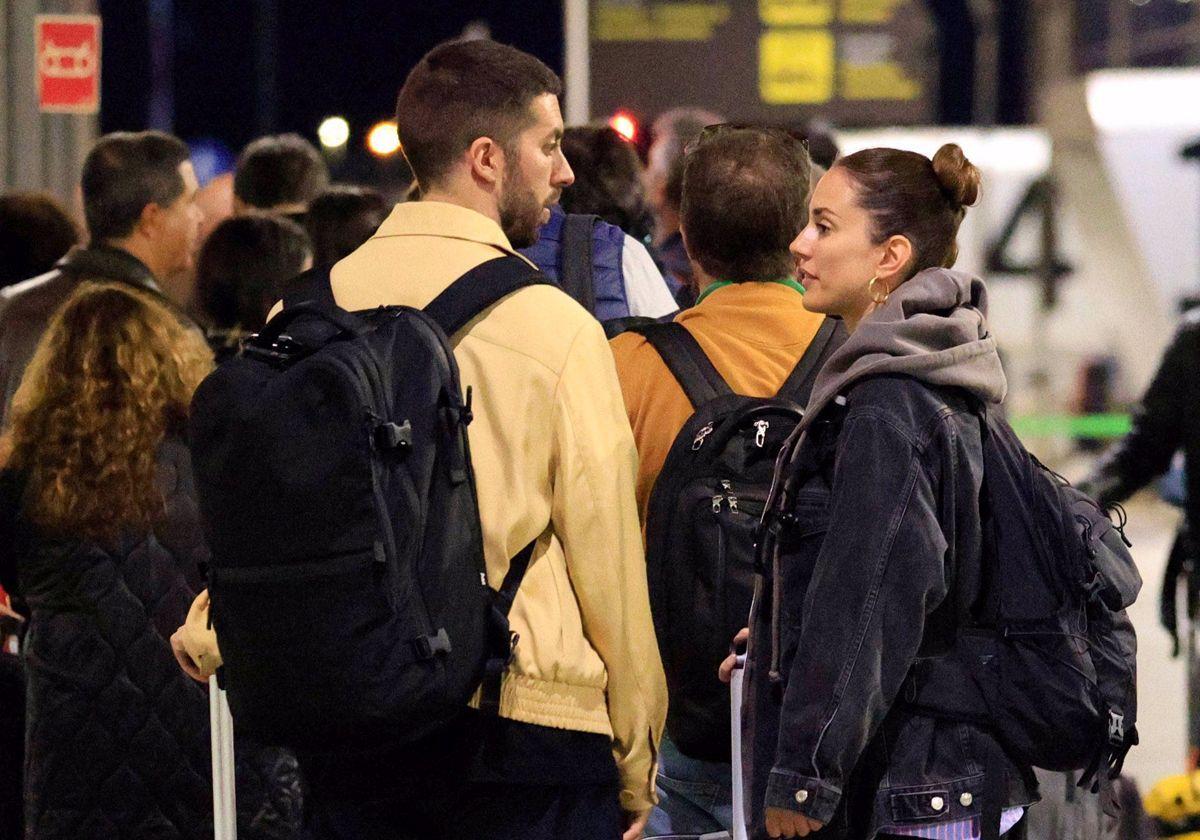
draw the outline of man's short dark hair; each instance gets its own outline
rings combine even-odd
[[[89,234],[94,242],[127,237],[131,234],[145,207],[152,203],[166,208],[175,202],[186,189],[178,167],[190,157],[188,147],[176,137],[157,131],[119,132],[102,136],[89,153],[84,163],[81,180],[84,213]]]
[[[260,137],[243,148],[236,165],[233,189],[236,197],[251,207],[267,210],[283,205],[306,205],[329,185],[329,175],[327,165],[315,147],[297,133]]]
[[[558,97],[562,85],[557,75],[536,58],[513,47],[486,40],[446,42],[430,51],[411,71],[399,93],[397,104],[397,128],[403,151],[423,190],[443,177],[454,162],[479,137],[490,137],[506,149],[531,120],[530,102],[547,92]]]
[[[5,286],[45,273],[79,241],[79,232],[74,221],[59,201],[47,193],[29,192],[18,192],[0,195],[0,287]]]
[[[808,154],[801,143],[776,130],[752,129],[725,129],[698,140],[685,158],[680,221],[690,257],[712,278],[737,282],[774,279],[795,274],[794,262],[787,248],[807,222],[810,169]]]
[[[313,244],[314,261],[318,265],[331,265],[355,250],[373,235],[388,213],[389,206],[382,194],[376,190],[365,187],[335,184],[312,201],[305,219],[305,225]]]

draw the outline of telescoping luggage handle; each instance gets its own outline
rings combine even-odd
[[[731,822],[732,840],[748,840],[745,815],[742,763],[742,748],[741,729],[742,701],[746,653],[740,653],[736,659],[730,682],[732,781],[732,817]]]
[[[233,725],[225,691],[219,688],[216,675],[209,677],[210,722],[211,738],[214,827],[214,840],[237,840]]]

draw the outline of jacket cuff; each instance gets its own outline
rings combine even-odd
[[[765,799],[765,807],[786,810],[796,812],[827,825],[831,822],[842,795],[841,789],[817,779],[777,768],[770,771]]]

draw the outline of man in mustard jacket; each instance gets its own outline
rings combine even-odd
[[[470,736],[452,733],[354,775],[353,768],[309,772],[311,825],[319,837],[638,838],[655,799],[656,754],[666,714],[666,688],[649,609],[643,550],[635,498],[637,456],[612,358],[601,325],[565,294],[549,286],[533,286],[504,298],[454,337],[463,386],[473,388],[475,418],[469,430],[490,583],[498,587],[513,556],[536,537],[538,545],[510,615],[520,640],[503,684],[499,719],[476,720]],[[336,303],[350,311],[385,305],[424,306],[469,269],[530,244],[573,174],[561,151],[560,79],[537,59],[492,41],[446,43],[430,52],[410,73],[398,97],[398,136],[420,186],[421,200],[398,205],[372,238],[332,268],[331,281]],[[215,639],[204,627],[204,595],[173,640],[184,667],[203,676],[221,662]]]

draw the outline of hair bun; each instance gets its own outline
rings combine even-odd
[[[942,192],[950,202],[959,207],[974,205],[979,196],[981,177],[979,169],[966,158],[960,146],[952,143],[942,145],[932,159],[933,170]]]

